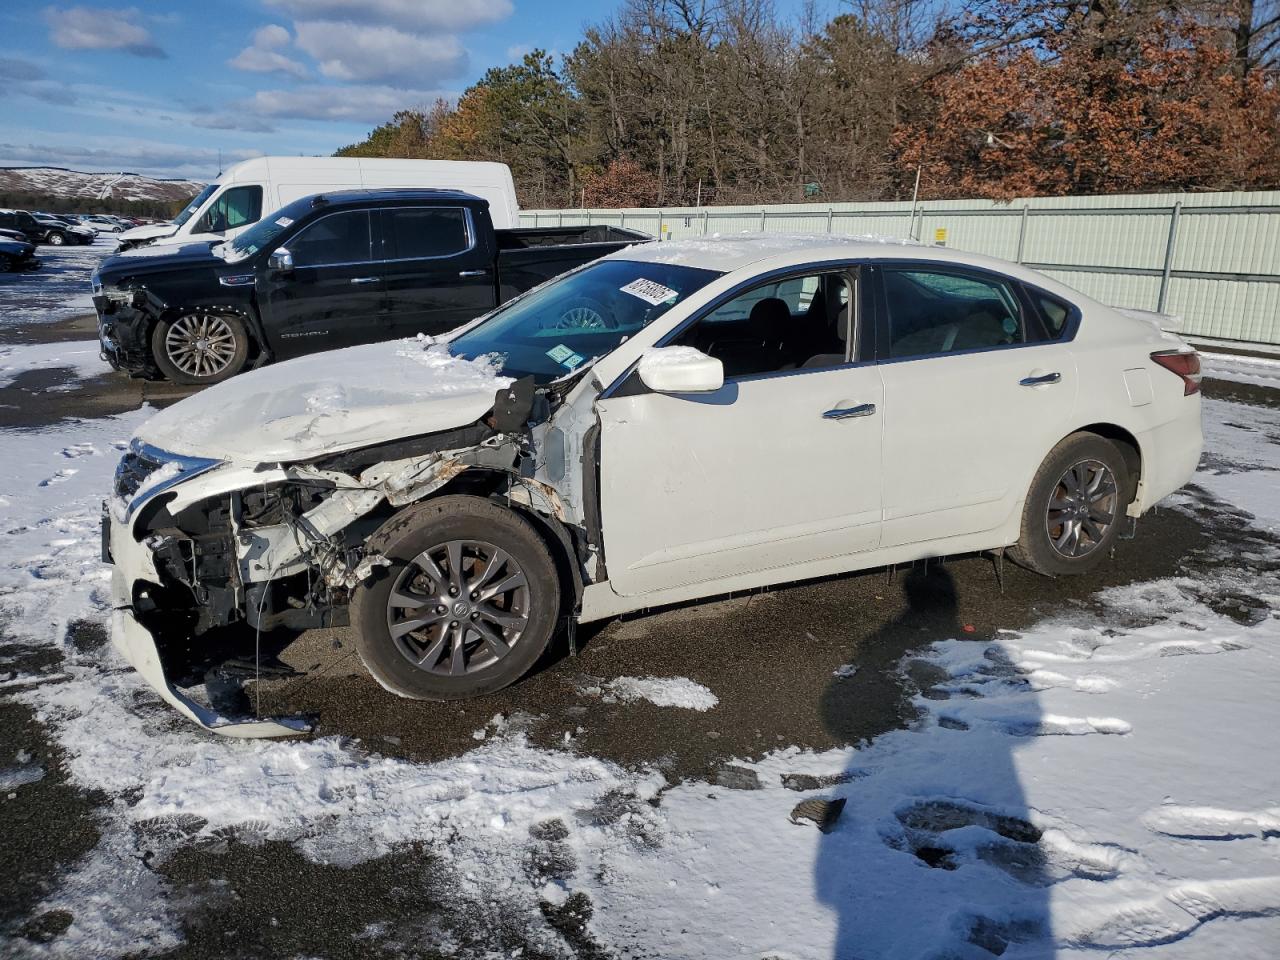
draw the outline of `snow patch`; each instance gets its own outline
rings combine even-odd
[[[714,708],[720,700],[705,686],[683,677],[666,678],[650,677],[619,677],[605,685],[605,689],[614,697],[624,702],[644,700],[658,706],[678,707],[704,712]]]

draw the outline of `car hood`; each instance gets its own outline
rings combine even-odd
[[[450,356],[445,347],[423,338],[379,343],[310,355],[240,375],[169,407],[144,424],[135,436],[146,443],[175,454],[255,464],[302,461],[374,444],[461,427],[475,422],[493,406],[496,392],[512,381],[498,375],[495,363],[488,359],[467,360]]]
[[[178,228],[172,223],[157,224],[133,227],[123,231],[118,235],[121,240],[136,242],[171,236]]]
[[[181,246],[162,247],[160,251],[147,253],[152,248],[142,248],[138,251],[131,250],[116,254],[102,261],[97,271],[100,281],[110,284],[120,278],[186,269],[196,266],[220,267],[226,264],[222,259],[214,255],[207,244],[194,243]]]

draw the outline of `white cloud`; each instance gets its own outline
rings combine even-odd
[[[137,8],[117,9],[78,6],[64,9],[48,7],[44,11],[44,18],[50,29],[50,39],[57,46],[64,49],[119,50],[141,57],[164,58],[168,55],[156,44],[149,31],[137,22],[142,15]]]
[[[407,33],[388,26],[360,26],[347,22],[323,21],[302,21],[295,24],[298,46],[317,60],[322,74],[333,79],[358,82],[384,82],[406,88],[425,84],[429,85],[464,72],[467,65],[467,54],[456,37],[449,35],[431,36]]]
[[[347,20],[353,23],[388,24],[414,30],[434,30],[461,31],[507,19],[513,11],[511,0],[266,0],[270,5],[303,19]]]
[[[221,113],[208,115],[194,115],[191,121],[193,126],[205,129],[259,133],[271,133],[275,131],[275,126],[266,120],[254,116],[237,113]]]
[[[450,96],[437,91],[400,89],[384,86],[346,87],[341,86],[309,85],[295,88],[258,91],[253,97],[235,106],[258,117],[355,122],[384,122],[397,110],[428,105],[440,96]]]
[[[45,143],[0,143],[0,165],[48,165],[82,170],[125,171],[159,176],[207,178],[217,170],[218,156],[216,149],[192,148],[174,144],[132,141],[121,138],[119,142],[110,142],[105,146],[91,148],[67,144]],[[247,150],[232,150],[223,152],[224,164],[259,155],[261,151]]]
[[[227,63],[231,66],[242,71],[261,73],[281,73],[303,80],[310,73],[304,64],[279,52],[281,48],[287,47],[292,39],[288,30],[280,25],[272,24],[262,27],[254,33],[252,43]]]
[[[278,49],[288,46],[291,41],[291,36],[286,28],[277,24],[268,24],[258,29],[253,36],[253,45],[261,49]]]

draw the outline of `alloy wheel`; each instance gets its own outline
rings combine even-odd
[[[528,624],[530,605],[529,583],[523,568],[505,551],[490,543],[472,540],[452,540],[421,552],[400,573],[387,600],[387,626],[397,651],[418,669],[439,675],[456,677],[486,669],[507,655],[520,640]]]
[[[235,357],[237,346],[234,332],[223,318],[208,314],[189,314],[179,318],[171,324],[165,335],[165,348],[171,362],[184,373],[193,377],[211,377],[223,372]]]
[[[556,329],[593,330],[610,329],[610,324],[598,311],[587,306],[580,305],[572,307],[561,314]]]
[[[1049,539],[1055,551],[1065,557],[1073,559],[1089,555],[1100,545],[1115,522],[1119,503],[1118,487],[1112,470],[1101,461],[1091,459],[1081,461],[1067,468],[1052,491],[1046,513],[1046,523]]]

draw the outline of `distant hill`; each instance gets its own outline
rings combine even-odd
[[[26,194],[68,200],[81,198],[102,201],[156,201],[164,203],[184,202],[197,193],[205,185],[195,181],[179,179],[158,179],[131,173],[88,173],[53,167],[0,167],[0,194]]]

